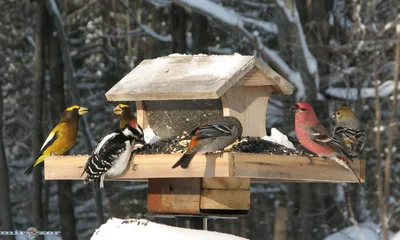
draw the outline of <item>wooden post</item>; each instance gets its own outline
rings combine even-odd
[[[192,216],[188,217],[178,216],[174,219],[176,219],[176,226],[178,227],[194,229],[206,230],[206,226],[203,225],[203,218],[201,217]]]
[[[274,240],[284,240],[286,239],[287,223],[286,225],[287,220],[288,210],[286,207],[278,207],[275,212],[275,216],[274,233]]]

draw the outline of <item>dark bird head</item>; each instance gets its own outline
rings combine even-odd
[[[131,113],[131,109],[129,105],[123,104],[119,104],[114,108],[113,112],[118,116],[128,113]]]
[[[144,137],[144,133],[142,129],[135,121],[132,121],[127,124],[127,126],[126,124],[122,130],[123,134],[130,139],[132,139],[139,143],[145,144]]]
[[[297,103],[291,107],[290,106],[290,111],[297,114],[298,113],[303,112],[314,111],[311,105],[305,102],[299,102]]]
[[[61,121],[65,121],[73,119],[78,119],[79,117],[80,116],[86,114],[88,111],[88,109],[84,107],[76,105],[74,105],[65,109],[64,113],[62,114]]]

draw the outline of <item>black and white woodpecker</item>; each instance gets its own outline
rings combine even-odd
[[[109,133],[101,139],[97,146],[88,159],[81,177],[86,171],[87,175],[85,182],[94,181],[95,187],[104,188],[104,183],[103,183],[105,176],[112,177],[120,177],[128,170],[132,156],[131,152],[133,147],[136,143],[140,143],[144,144],[144,135],[140,126],[132,120],[122,128]]]

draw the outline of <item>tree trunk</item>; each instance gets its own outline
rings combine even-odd
[[[51,85],[51,96],[54,100],[50,108],[53,109],[53,116],[56,115],[60,116],[60,115],[66,107],[65,103],[64,94],[64,88],[63,69],[61,52],[59,42],[57,36],[52,35],[50,42],[50,59]],[[63,239],[77,239],[75,228],[75,223],[73,203],[72,182],[67,180],[66,181],[57,181],[58,191],[58,203],[60,216],[61,232]]]
[[[208,36],[207,32],[208,28],[208,21],[206,17],[202,15],[197,13],[193,13],[193,22],[192,29],[193,43],[192,50],[193,54],[198,54],[202,53],[203,54],[207,54],[208,52]]]
[[[33,119],[32,148],[32,155],[35,159],[38,155],[43,141],[42,128],[42,118],[43,100],[44,80],[45,60],[44,62],[45,54],[45,49],[44,38],[46,34],[46,29],[47,15],[44,3],[39,3],[36,17],[35,50],[35,77],[34,96]],[[42,190],[42,168],[38,168],[33,171],[33,205],[34,227],[39,230],[43,230],[43,213]],[[38,239],[44,239],[41,235]]]
[[[0,214],[2,224],[2,228],[6,231],[13,231],[12,215],[10,199],[9,178],[9,173],[4,149],[3,136],[3,100],[2,87],[2,83],[0,83],[0,190],[1,194],[0,199],[0,210],[1,208]],[[12,240],[16,238],[13,236],[4,236],[4,240]]]
[[[186,34],[187,18],[185,10],[181,7],[173,3],[171,6],[171,21],[172,43],[172,53],[186,53],[187,47],[186,38]]]
[[[45,3],[53,24],[54,28],[57,33],[63,64],[65,69],[68,85],[69,83],[72,100],[75,104],[80,104],[80,99],[75,76],[74,73],[75,72],[73,63],[70,54],[69,40],[65,31],[64,26],[55,1],[53,0],[46,0]],[[66,202],[59,202],[60,214],[65,213],[66,217],[64,218],[61,214],[61,224],[65,223],[64,229],[70,229],[69,234],[65,233],[68,238],[63,236],[63,239],[74,239],[75,233],[75,223],[73,217],[72,191],[71,182],[63,181],[58,182],[59,190],[60,195],[62,192],[63,199],[58,200]],[[84,138],[86,144],[87,152],[92,152],[92,147],[91,143],[93,142],[90,130],[86,119],[82,117],[79,126]],[[96,190],[93,192],[95,201],[98,220],[100,224],[104,222],[104,216],[101,196],[100,191]]]

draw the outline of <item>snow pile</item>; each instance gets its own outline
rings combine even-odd
[[[147,126],[143,131],[144,137],[145,142],[149,144],[153,144],[159,141],[160,139],[160,137],[156,135],[151,127]]]
[[[323,240],[332,240],[353,239],[375,240],[380,240],[380,228],[377,224],[370,222],[366,222],[368,223],[357,224],[359,225],[355,226],[348,227],[340,231],[330,235]],[[388,231],[389,239],[394,240],[396,239],[394,238],[390,238],[393,236],[393,232]]]
[[[114,218],[110,218],[107,222],[97,229],[91,238],[91,240],[103,240],[116,239],[120,240],[131,239],[142,239],[185,240],[189,239],[194,240],[212,239],[221,240],[242,240],[246,239],[232,235],[209,231],[187,229],[169,226],[156,223],[142,219],[126,219],[126,220]]]
[[[262,137],[263,140],[265,140],[273,142],[284,146],[291,149],[296,150],[292,142],[290,142],[287,136],[275,128],[272,128],[271,131],[271,135]]]
[[[400,240],[400,231],[396,233],[391,239],[392,240]]]

